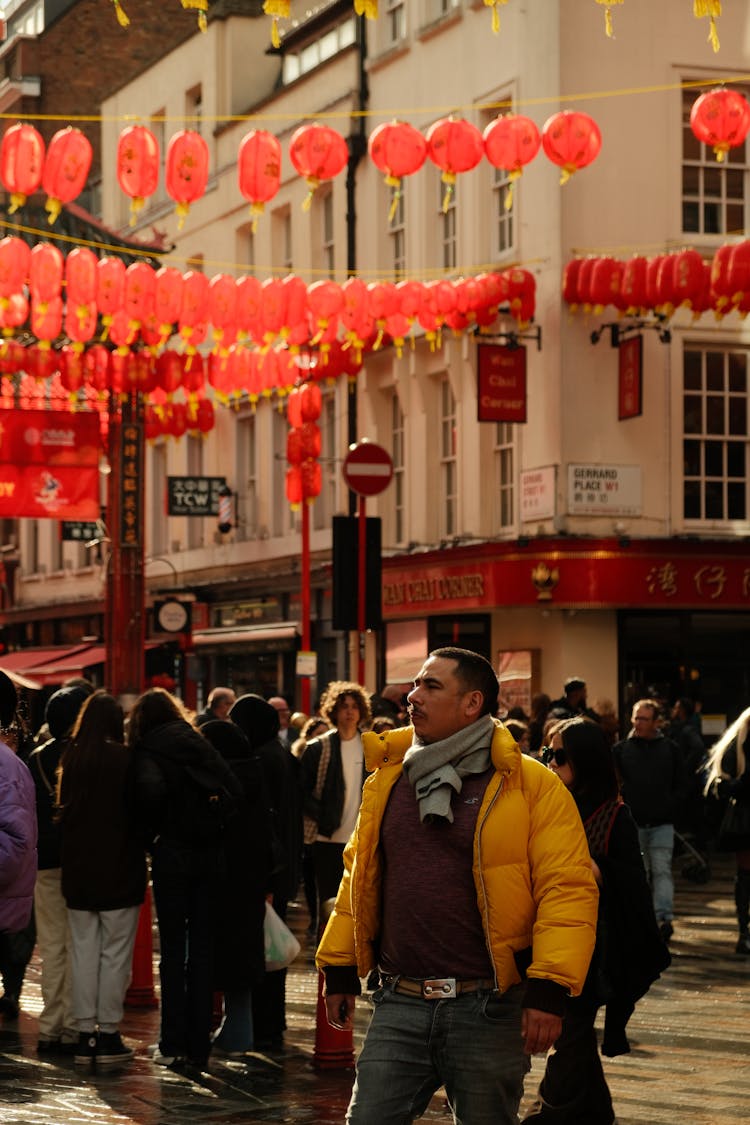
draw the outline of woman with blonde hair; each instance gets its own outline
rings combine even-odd
[[[730,802],[728,810],[735,822],[731,829],[726,817],[719,830],[717,843],[720,850],[736,852],[735,902],[739,933],[735,953],[740,956],[750,956],[750,745],[747,740],[750,727],[750,708],[747,708],[727,729],[709,751],[706,776],[705,792]]]
[[[124,744],[124,716],[120,704],[106,691],[95,691],[84,703],[62,756],[58,784],[58,801],[61,830],[61,889],[67,905],[70,934],[73,1014],[80,1034],[74,1063],[100,1066],[125,1062],[132,1058],[135,1051],[123,1043],[119,1030],[130,975],[138,918],[146,887],[145,849],[137,834],[133,812],[133,758]]]

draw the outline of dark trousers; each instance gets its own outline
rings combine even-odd
[[[283,1033],[286,1029],[285,1006],[285,992],[287,969],[265,971],[261,981],[252,991],[252,1014],[255,1044],[260,1048],[277,1045],[283,1040]],[[273,902],[274,909],[282,921],[286,921],[288,902],[275,894]]]
[[[344,844],[315,841],[313,855],[319,902],[321,923],[324,919],[324,905],[328,899],[335,898],[344,872],[343,859]]]
[[[153,877],[153,887],[160,939],[161,1021],[160,1049],[164,1055],[185,1056],[197,1063],[204,1063],[209,1053],[213,998],[213,961],[217,903],[216,896],[218,880],[215,874],[186,871],[182,874],[172,871],[160,875],[155,862]]]
[[[561,1034],[547,1058],[546,1067],[535,1102],[522,1120],[539,1125],[612,1125],[615,1119],[610,1092],[607,1085],[597,1047],[596,1031],[594,1026],[598,1005],[581,997],[569,999]]]
[[[0,972],[3,982],[4,996],[12,1000],[18,1001],[24,980],[26,969],[33,953],[36,940],[36,930],[33,912],[30,921],[23,930],[12,933],[0,932]]]

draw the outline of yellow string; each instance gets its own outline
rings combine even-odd
[[[492,8],[492,29],[494,34],[499,33],[500,27],[500,19],[498,7],[499,4],[506,4],[509,0],[484,0],[485,6]]]

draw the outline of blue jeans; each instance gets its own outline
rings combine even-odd
[[[356,1079],[346,1120],[353,1125],[405,1125],[423,1114],[435,1092],[443,1085],[455,1120],[463,1125],[517,1125],[517,1113],[530,1060],[523,1049],[520,1027],[522,987],[517,986],[502,994],[484,991],[462,995],[454,999],[431,1001],[394,993],[387,987],[373,993],[374,1013],[358,1063]]]
[[[639,841],[646,871],[651,883],[655,915],[658,922],[671,921],[673,917],[674,886],[672,872],[672,865],[674,842],[674,827],[671,823],[648,828],[638,828]]]

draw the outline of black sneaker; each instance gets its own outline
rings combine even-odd
[[[78,1043],[75,1050],[74,1059],[75,1065],[92,1067],[97,1054],[97,1035],[95,1031],[80,1032]]]
[[[119,1032],[107,1033],[99,1032],[96,1050],[96,1065],[111,1065],[128,1062],[135,1056],[135,1050],[125,1045]]]
[[[746,931],[741,931],[737,944],[735,948],[735,953],[740,956],[750,956],[750,934]]]
[[[666,944],[668,944],[673,935],[673,926],[670,920],[662,920],[659,924],[659,931],[662,941]]]

